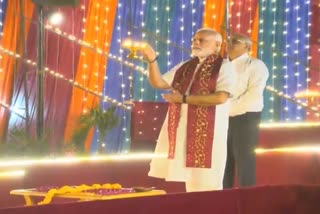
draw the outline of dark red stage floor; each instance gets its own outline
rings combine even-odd
[[[53,204],[39,206],[23,207],[0,209],[0,214],[38,214],[42,213],[49,214],[76,214],[93,213],[98,214],[102,213],[119,214],[175,214],[179,213],[188,214],[197,214],[195,213],[208,214],[216,213],[223,214],[313,214],[320,213],[320,204],[318,201],[320,197],[320,186],[310,186],[289,185],[285,186],[263,186],[250,188],[219,191],[215,191],[192,193],[169,194],[165,195],[126,199],[120,199],[100,201],[80,202]]]
[[[166,182],[160,179],[148,177],[147,174],[149,167],[149,159],[139,160],[123,160],[98,161],[85,161],[76,163],[36,164],[18,167],[24,169],[26,173],[24,177],[16,178],[4,178],[0,179],[0,207],[24,205],[24,199],[20,196],[10,196],[9,191],[13,189],[31,188],[36,187],[54,185],[52,186],[75,185],[101,183],[119,183],[126,187],[139,186],[154,187],[165,190],[169,193],[175,193],[184,192],[184,184],[175,182]],[[320,185],[319,155],[313,154],[288,154],[277,153],[273,154],[259,154],[257,158],[257,182],[259,186],[270,185],[280,185],[285,186],[294,184],[305,185]]]

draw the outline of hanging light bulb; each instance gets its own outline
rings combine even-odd
[[[54,12],[48,15],[48,20],[51,25],[57,25],[61,24],[61,23],[63,20],[63,16],[61,12]]]

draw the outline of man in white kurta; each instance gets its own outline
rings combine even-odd
[[[232,96],[235,79],[234,66],[229,62],[224,60],[220,65],[214,92],[209,94],[204,94],[195,95],[189,93],[192,87],[198,72],[208,57],[216,53],[220,50],[222,40],[221,35],[211,29],[204,28],[197,31],[192,41],[192,55],[199,58],[199,63],[196,67],[188,86],[183,95],[173,89],[171,93],[163,95],[164,99],[170,103],[181,103],[175,139],[175,146],[173,158],[168,158],[169,145],[168,122],[168,114],[162,127],[155,150],[156,155],[151,162],[150,167],[149,176],[165,179],[167,181],[176,181],[185,182],[186,186],[186,191],[190,192],[195,191],[205,191],[222,189],[222,184],[226,159],[226,149],[229,108],[229,97]],[[189,105],[215,106],[213,126],[213,138],[212,147],[210,152],[211,156],[210,167],[187,167],[186,162],[186,151],[188,115],[187,117]],[[154,71],[159,69],[155,62],[156,57],[153,50],[144,53],[149,62],[149,69],[150,73],[149,78],[151,84],[157,88],[170,89],[174,80],[176,73],[183,63],[175,67],[163,76]],[[158,154],[163,155],[159,158]]]
[[[229,125],[227,145],[227,159],[224,180],[224,188],[233,188],[235,177],[237,177],[237,185],[241,187],[255,186],[256,182],[256,160],[255,149],[258,144],[259,136],[259,126],[264,97],[263,94],[269,75],[268,67],[259,59],[249,56],[249,54],[252,44],[251,39],[246,35],[235,33],[230,36],[227,42],[226,49],[229,59],[234,65],[238,77],[236,82],[234,95],[230,102]]]

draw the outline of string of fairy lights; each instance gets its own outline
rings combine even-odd
[[[46,29],[56,33],[61,36],[68,38],[69,40],[96,52],[96,53],[104,55],[108,58],[116,61],[137,71],[141,72],[142,74],[146,74],[147,72],[143,67],[137,66],[131,62],[122,59],[121,57],[107,53],[103,50],[95,47],[96,46],[73,36],[74,35],[69,35],[65,32],[63,32],[59,29],[47,24]],[[284,92],[279,91],[275,89],[275,83],[274,81],[277,77],[277,66],[275,60],[278,55],[275,51],[272,57],[271,82],[271,86],[268,86],[267,90],[274,92],[273,94],[292,101],[300,105],[296,108],[303,109],[299,106],[307,107],[315,111],[319,110],[315,107],[310,107],[308,104],[296,99],[289,95],[288,83],[287,77],[289,73],[287,64],[290,59],[287,53],[283,55],[286,61],[284,68],[285,74],[286,81],[284,87]],[[57,72],[53,71],[49,71],[47,70],[48,74],[53,75],[57,78],[64,80],[68,82],[74,86],[79,88],[85,91],[100,97],[105,102],[110,102],[130,111],[131,107],[125,104],[124,96],[126,90],[124,83],[120,84],[123,90],[122,100],[120,101],[116,100],[104,95],[108,93],[104,88],[102,93],[85,87],[86,83],[85,81],[81,84],[71,79],[67,79],[62,75]],[[297,88],[301,88],[299,69],[301,71],[299,62],[296,62],[296,68],[297,72],[295,74],[298,80],[297,83]],[[20,56],[1,47],[1,52],[20,58]],[[183,32],[185,23],[182,15],[181,20],[180,32]],[[276,15],[273,16],[274,24],[272,29],[272,34],[275,35]],[[167,57],[170,58],[170,52],[169,50],[170,40],[167,40],[168,48]],[[25,60],[25,62],[31,65],[35,66],[35,62],[29,60]],[[273,114],[274,110],[270,108],[269,113],[271,114],[271,118],[275,118]],[[87,73],[83,75],[83,80],[87,80],[89,74]],[[158,13],[155,9],[156,25],[157,25],[158,17]],[[297,22],[299,19],[299,9],[297,6]],[[270,102],[274,102],[274,95],[270,96]],[[299,41],[299,35],[297,32],[296,37],[297,45]],[[239,24],[236,28],[241,27],[240,22],[240,17],[241,15],[239,11]],[[272,47],[276,46],[274,42],[276,39],[274,35],[273,39]],[[260,38],[264,37],[263,31],[260,31]],[[295,46],[296,50],[295,54],[298,55],[298,45]],[[143,101],[143,87],[141,90],[142,95],[140,101]],[[308,15],[308,22],[310,22],[311,11]],[[167,66],[169,67],[172,65],[169,59]],[[120,31],[122,26],[117,26],[116,29]],[[183,47],[185,42],[182,38],[181,45]],[[181,6],[182,10],[186,9],[183,3]],[[119,55],[123,54],[123,50],[119,50]],[[263,25],[263,20],[260,20],[260,25]],[[306,4],[310,4],[310,1],[306,1],[305,5]],[[263,45],[263,38],[262,40],[259,45]],[[263,55],[263,50],[260,50],[260,54]],[[144,75],[142,75],[141,80],[143,82]],[[170,9],[168,5],[167,9],[168,13]],[[276,9],[274,8],[273,12],[275,15]],[[142,36],[144,39],[145,35],[143,32]],[[85,7],[82,5],[83,10],[85,11]],[[119,7],[123,6],[120,3],[118,6]],[[83,67],[86,67],[86,63],[84,63]],[[285,112],[288,107],[284,107]],[[310,37],[309,33],[305,36]],[[289,4],[288,0],[285,4]],[[117,42],[121,43],[121,39]],[[143,11],[140,15],[143,16]],[[307,45],[306,49],[310,48]],[[306,71],[310,70],[307,67]],[[266,1],[264,0],[261,2],[263,3]],[[83,22],[86,21],[84,17]],[[158,35],[158,30],[156,31],[157,35]],[[262,8],[262,12],[265,10]],[[250,23],[252,20],[250,17]],[[169,18],[168,21],[172,21]],[[0,56],[0,60],[3,58]],[[84,97],[84,101],[87,99]],[[275,3],[274,0],[271,2]],[[287,36],[284,38],[288,39]],[[192,5],[194,2],[192,0]],[[107,76],[104,77],[107,79]],[[229,17],[231,17],[231,13]],[[0,25],[2,26],[2,22]],[[156,42],[156,46],[158,45]],[[195,8],[191,9],[194,10]],[[120,19],[122,18],[118,17]]]
[[[183,15],[185,11],[185,7],[186,7],[184,3],[184,0],[182,0],[182,2],[181,7],[182,11],[180,19],[180,24],[179,28],[181,35],[181,42],[180,46],[183,47],[185,47],[185,41],[184,30],[185,22],[184,17]],[[182,58],[181,61],[184,61],[184,51],[185,50],[181,49],[181,54]]]
[[[125,98],[125,96],[126,90],[129,90],[129,98],[131,102],[133,99],[132,90],[133,92],[133,72],[129,72],[129,76],[128,76],[130,84],[128,89],[126,89],[125,78],[125,76],[123,72],[123,65],[121,64],[120,72],[121,78],[121,96],[124,102]],[[122,34],[123,36],[122,32],[123,30],[120,23],[124,22],[123,21],[121,15],[118,15],[118,27],[117,25],[118,32],[120,36],[117,38],[121,38],[117,41],[119,46],[120,47],[121,47],[122,39],[123,41]],[[127,118],[127,115],[125,114],[122,115],[122,120],[123,124],[125,124],[131,118]],[[125,126],[127,125],[123,125],[122,129],[122,133],[126,136],[125,134],[127,131],[127,127]],[[133,33],[133,32],[129,31],[133,29],[129,29],[127,33],[126,37],[131,37]],[[123,52],[122,48],[120,48],[119,56],[120,55],[121,56]],[[130,140],[127,136],[124,141],[129,142]],[[123,7],[124,5],[123,6],[121,2],[117,3]],[[128,24],[133,25],[132,21]],[[110,92],[106,91],[104,92],[107,94]],[[144,0],[141,4],[145,4]],[[120,6],[119,10],[122,8]],[[118,14],[122,14],[119,12],[118,12]],[[129,3],[132,4],[132,2]],[[130,16],[132,15],[131,13]]]
[[[283,66],[284,74],[285,83],[283,87],[285,91],[286,95],[287,94],[289,93],[289,89],[288,87],[289,81],[288,76],[289,78],[288,63],[288,57],[287,59],[288,54],[286,51],[283,55],[284,58],[285,56],[285,65]],[[284,32],[283,34],[285,35],[285,42],[287,45],[289,41],[288,32],[288,9],[286,9],[285,13]],[[286,106],[288,105],[288,100],[286,100],[284,101]],[[287,8],[289,3],[287,0],[286,3],[286,8]]]
[[[119,102],[115,99],[113,99],[107,96],[103,96],[102,92],[90,89],[78,82],[73,79],[66,78],[65,76],[53,70],[51,70],[47,67],[45,67],[44,70],[47,74],[53,76],[58,79],[65,81],[72,85],[72,86],[80,89],[95,96],[100,97],[100,99],[106,102],[110,102],[110,103],[118,106],[123,108],[127,110],[129,110],[132,108],[124,103]],[[23,62],[30,66],[36,67],[37,63],[36,62],[29,59],[22,59],[22,58],[19,54],[15,54],[14,52],[7,50],[0,46],[0,52],[1,52],[15,58],[24,60],[23,61]],[[10,105],[2,103],[4,104],[2,105],[8,106]]]
[[[140,94],[141,92],[139,101],[141,102],[143,101],[144,93],[145,91],[143,86],[142,88],[141,86],[140,92]],[[143,85],[145,81],[144,75],[141,75],[139,79],[140,83],[140,85],[141,85],[144,86]],[[141,10],[139,14],[140,14],[140,18],[142,21],[145,15],[143,10]],[[146,38],[146,33],[142,32],[142,40],[145,40]],[[140,25],[142,29],[145,28],[145,24],[143,20]],[[142,7],[143,9],[146,4],[146,1],[144,0],[142,2],[142,3],[144,6]]]
[[[275,61],[276,61],[277,54],[276,47],[276,28],[277,24],[276,13],[276,1],[274,0],[272,0],[272,17],[273,19],[271,32],[272,36],[271,46],[272,48],[272,56],[271,73],[270,78],[271,76],[271,84],[274,89],[275,85],[277,77],[277,66]],[[270,99],[272,103],[272,107],[270,110],[271,114],[272,112],[272,117],[268,120],[271,122],[275,121],[274,120],[275,115],[274,114],[275,98],[273,95]],[[261,9],[263,10],[267,9],[265,7]],[[264,3],[265,0],[263,0]]]
[[[67,79],[62,75],[57,72],[50,70],[49,74],[53,75],[58,78],[65,80],[72,84],[76,87],[80,88],[97,96],[101,96],[101,94],[95,91],[93,91],[87,88],[71,79]],[[292,97],[291,97],[287,94],[277,90],[272,87],[268,86],[267,89],[268,90],[276,94],[276,95],[292,101],[296,102],[304,107],[308,107],[307,103],[303,103],[302,101],[298,100],[296,100]],[[141,71],[140,72],[146,75],[147,71],[145,69],[144,71],[142,67],[135,67],[135,65],[134,64],[127,61],[122,61],[122,59],[116,56],[110,55],[109,56],[111,59],[116,60],[120,63]],[[110,101],[113,103],[117,103],[118,106],[121,106],[128,110],[131,108],[125,105],[120,105],[124,103],[121,103],[111,99],[106,96],[105,95],[104,101],[106,102]],[[1,47],[0,50],[1,51],[14,57],[14,53],[5,49]],[[36,63],[30,60],[25,60],[25,62],[34,66],[36,66]],[[311,107],[312,110],[317,111],[317,107]],[[15,55],[15,57],[20,58],[20,55]],[[47,67],[44,71],[49,71]]]
[[[83,64],[82,66],[84,70],[84,75],[83,73],[81,79],[83,82],[83,84],[87,84],[85,82],[87,78],[88,64],[87,66],[86,60],[87,60],[86,56],[86,52],[87,51],[83,50],[80,52],[80,56],[83,60]],[[86,91],[83,91],[82,106],[87,106],[85,104],[87,101],[87,95]],[[83,12],[83,14],[86,14],[86,8],[84,4],[83,6],[82,4],[81,9]],[[82,18],[83,25],[84,27],[87,21],[85,15],[83,15],[83,20]],[[86,32],[85,28],[82,29],[83,37],[85,37],[86,33]],[[85,107],[84,107],[82,111],[85,113],[87,112],[87,108]],[[73,95],[72,98],[72,99],[76,99]]]
[[[169,69],[171,65],[171,60],[170,62],[171,57],[170,46],[170,41],[168,38],[166,41],[166,58],[167,64],[166,68],[168,68],[165,70],[169,70]],[[168,19],[167,20],[168,23],[167,28],[168,35],[170,35],[171,31],[170,32],[170,27],[171,19],[169,15],[170,14],[170,10],[171,10],[169,1],[167,1],[166,10],[167,15]],[[158,97],[156,94],[156,99],[157,101]]]
[[[241,32],[241,11],[240,13],[241,9],[242,1],[238,1],[236,6],[238,7],[238,11],[236,12],[237,22],[236,28],[238,32]],[[234,4],[231,5],[234,6]]]
[[[234,2],[232,1],[227,1],[227,6],[226,4],[227,10],[227,22],[226,29],[228,30],[232,28],[233,28],[233,24],[231,22],[231,18],[232,20],[233,16],[232,12],[229,11],[232,11],[232,7],[234,4]]]
[[[252,33],[252,30],[250,26],[254,25],[253,24],[253,14],[251,14],[255,11],[252,11],[252,8],[253,4],[252,0],[250,0],[249,3],[248,12],[249,10],[249,26],[247,30],[247,33],[250,34]]]
[[[310,21],[309,19],[305,20],[305,18],[312,14],[310,14],[310,1],[295,0],[294,2],[290,1],[286,1],[285,8],[285,29],[284,33],[285,37],[286,50],[284,55],[286,62],[285,71],[285,75],[286,83],[283,88],[286,92],[290,94],[294,91],[301,91],[308,87],[307,80],[308,82],[308,75],[309,65],[307,57],[309,56],[309,46],[304,44],[309,44],[309,39],[310,35],[308,32]],[[302,120],[304,116],[304,109],[299,106],[292,106],[292,104],[285,100],[284,101],[285,107],[284,105],[285,120],[290,121],[293,119],[298,120]],[[290,112],[293,112],[295,118],[290,117]],[[291,56],[293,60],[287,60]],[[296,84],[291,84],[293,80]]]
[[[197,6],[195,5],[195,1],[193,0],[191,0],[191,6],[192,14],[191,18],[192,22],[192,28],[191,26],[192,30],[192,35],[194,35],[196,30],[195,28],[196,26],[196,22],[195,17],[198,11],[197,10]]]
[[[253,12],[252,8],[253,4],[252,0],[249,0],[249,1],[248,5],[244,5],[245,2],[239,1],[235,2],[233,1],[229,2],[228,9],[229,7],[229,11],[232,11],[228,14],[229,24],[229,29],[232,29],[232,31],[237,32],[245,32],[250,35],[252,33],[253,17],[254,10]],[[243,15],[248,15],[250,19],[243,19]],[[242,11],[244,7],[247,11]],[[247,25],[247,29],[243,29],[245,25],[246,27]],[[232,24],[236,24],[235,26]],[[235,15],[236,17],[233,16]]]
[[[305,1],[305,3],[309,10],[308,15],[306,19],[307,19],[308,26],[307,26],[306,43],[307,45],[305,47],[308,54],[307,63],[308,67],[307,65],[305,69],[306,75],[306,86],[307,90],[309,88],[309,84],[311,80],[309,76],[310,70],[310,63],[312,56],[311,58],[310,51],[310,41],[311,33],[310,33],[312,18],[311,5],[309,0]],[[311,112],[306,112],[307,115],[311,114],[309,113]]]
[[[158,38],[160,35],[160,30],[159,15],[159,11],[158,6],[156,6],[152,9],[154,9],[155,14],[153,22],[155,23],[155,30],[156,28],[155,32],[156,38]],[[157,47],[159,47],[159,43],[157,39],[155,41],[155,50],[156,50],[160,49]],[[156,100],[160,98],[159,97],[158,93],[155,93],[155,98]],[[159,55],[160,54],[157,50],[157,53],[155,54]],[[142,91],[144,91],[144,88],[139,89]],[[144,101],[141,99],[144,97],[141,97],[140,101]]]
[[[72,79],[68,79],[66,78],[61,74],[52,70],[50,70],[46,66],[45,70],[48,74],[65,81],[73,85],[73,86],[85,91],[96,96],[101,97],[103,101],[108,102],[110,102],[124,108],[128,110],[132,109],[129,107],[124,103],[117,102],[117,100],[109,98],[108,96],[103,96],[103,94],[96,91],[91,90],[77,82]],[[303,103],[302,101],[294,99],[294,98],[288,95],[269,86],[268,85],[267,90],[272,92],[279,96],[297,103],[298,104],[306,108],[309,108],[314,111],[318,111],[318,107],[309,107],[307,103]],[[0,47],[0,51],[3,53],[7,54],[10,56],[17,58],[21,58],[21,56],[3,48],[4,47]],[[36,62],[33,61],[28,59],[24,59],[24,62],[28,64],[29,65],[36,67]],[[130,64],[127,60],[124,64],[128,65],[126,66],[134,67],[134,64]],[[113,59],[118,61],[119,63],[123,62],[116,57],[117,56],[112,56],[114,57]],[[6,104],[2,104],[6,107],[10,108],[10,106]],[[147,71],[146,70],[144,71],[140,71],[143,72],[146,76]]]
[[[294,46],[295,50],[294,51],[296,59],[298,59],[300,58],[299,55],[299,44],[301,39],[299,33],[301,30],[300,25],[301,19],[299,11],[300,11],[299,0],[296,0],[294,4],[295,4],[295,7],[294,16],[296,20],[297,28],[295,34]],[[296,88],[298,92],[299,91],[302,90],[301,76],[303,71],[301,71],[301,69],[300,62],[297,60],[296,61],[294,64],[296,73],[294,74],[296,78],[297,84]],[[299,105],[297,108],[296,120],[301,120],[300,114],[302,108],[299,108]],[[287,111],[289,110],[288,106],[288,102],[285,107],[286,112]],[[290,120],[289,115],[286,116],[286,121],[288,121]],[[288,2],[287,0],[286,3]]]

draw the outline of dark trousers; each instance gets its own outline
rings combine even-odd
[[[256,160],[254,151],[256,146],[258,142],[258,138],[259,126],[261,114],[260,112],[249,112],[240,116],[229,117],[228,141],[227,142],[227,159],[223,183],[223,188],[232,188],[234,184],[235,170],[237,173],[238,183],[239,187],[251,186],[256,184]]]

